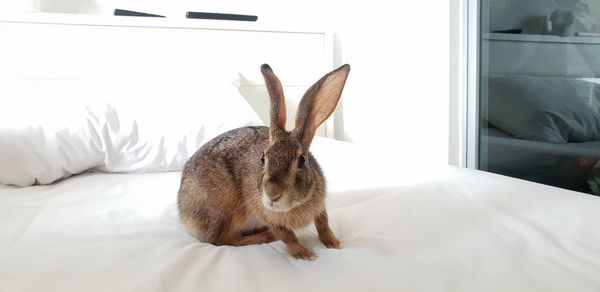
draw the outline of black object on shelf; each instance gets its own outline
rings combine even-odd
[[[497,30],[492,32],[497,33],[503,33],[516,34],[520,34],[522,33],[522,29],[507,29],[505,30]]]
[[[164,18],[165,16],[153,14],[146,13],[134,11],[119,9],[115,9],[114,11],[114,15],[117,16],[128,16],[147,17],[159,17]]]
[[[223,20],[246,21],[257,21],[258,17],[254,15],[231,14],[216,13],[200,12],[196,12],[188,11],[186,14],[186,18],[199,19],[204,19]]]

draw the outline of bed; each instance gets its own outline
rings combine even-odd
[[[600,200],[596,197],[479,171],[449,167],[427,167],[386,159],[350,143],[321,138],[313,146],[314,155],[320,160],[329,182],[328,205],[331,226],[345,246],[341,250],[327,249],[318,242],[314,225],[300,232],[300,240],[318,253],[319,258],[313,261],[296,260],[288,254],[282,242],[242,247],[219,247],[200,242],[185,232],[178,219],[176,198],[180,177],[179,172],[132,174],[89,173],[69,178],[52,185],[21,188],[0,187],[0,282],[4,291],[355,291],[597,291],[600,286],[600,215]],[[348,157],[354,157],[352,167],[345,167]]]
[[[206,76],[193,82],[173,78],[185,100],[162,96],[169,91],[160,86],[162,79],[144,83],[158,86],[144,92],[145,107],[138,108],[128,102],[96,95],[61,111],[62,123],[47,125],[45,117],[57,121],[56,115],[42,115],[33,120],[12,115],[12,124],[5,118],[11,111],[5,110],[0,129],[0,180],[8,185],[0,186],[0,291],[598,291],[600,287],[600,198],[485,172],[444,165],[423,164],[416,156],[400,152],[392,155],[352,143],[335,140],[335,122],[325,126],[310,148],[323,169],[329,185],[327,203],[331,228],[343,244],[343,249],[327,249],[317,240],[314,225],[298,232],[300,240],[320,256],[312,262],[291,258],[282,242],[242,247],[216,246],[198,241],[184,230],[177,215],[176,200],[182,162],[203,142],[227,128],[262,123],[265,115],[257,113],[264,91],[249,72],[237,82],[238,93]],[[84,80],[65,78],[86,71],[87,66],[75,66],[63,72],[66,85],[41,76],[19,75],[1,66],[2,94],[17,94],[26,99],[35,92],[6,89],[10,86],[35,83],[46,98],[59,88],[59,94],[51,97],[78,102],[89,85],[104,90],[114,68],[94,60],[106,72]],[[91,42],[97,35],[130,32],[148,37],[164,36],[164,24],[152,19],[142,25],[85,23],[58,24],[51,21],[18,21],[0,22],[0,38],[15,37],[8,33],[18,25],[24,39],[42,26],[46,35],[89,37]],[[215,48],[234,33],[237,40],[247,38],[265,49],[273,47],[282,68],[290,56],[280,52],[281,46],[298,49],[314,56],[325,56],[331,51],[324,46],[330,40],[323,34],[294,34],[255,29],[209,29],[202,37],[210,37]],[[305,70],[283,69],[282,81],[297,79],[284,87],[300,93],[308,86],[304,73],[312,79],[329,69],[327,56],[315,62]],[[125,74],[127,87],[116,86],[109,93],[124,97],[136,96],[129,85],[144,82]],[[183,28],[179,25],[169,28],[169,34],[192,33],[206,28]],[[184,95],[198,86],[211,95],[210,99]],[[196,117],[188,108],[207,108],[208,120]],[[250,67],[266,57],[256,53],[245,63]],[[0,42],[0,51],[18,50],[18,46]],[[172,107],[173,101],[198,102],[188,107]],[[89,46],[99,59],[113,57]],[[18,64],[6,56],[0,59],[4,65]],[[179,131],[188,119],[194,118],[193,126]],[[9,103],[16,108],[29,104]],[[28,124],[15,127],[15,121]],[[38,74],[55,73],[51,69]]]

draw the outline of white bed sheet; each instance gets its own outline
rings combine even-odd
[[[175,202],[180,176],[179,172],[144,174],[85,174],[69,178],[54,185],[23,188],[0,187],[0,291],[511,291],[600,291],[600,198],[487,173],[445,166],[435,167],[405,161],[405,157],[392,158],[346,143],[317,139],[312,150],[320,162],[330,183],[328,205],[332,229],[345,245],[341,250],[326,249],[318,242],[314,226],[299,232],[300,239],[319,254],[316,261],[297,260],[289,256],[283,242],[243,247],[216,247],[196,240],[184,231],[178,220]]]

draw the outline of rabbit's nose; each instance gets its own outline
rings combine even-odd
[[[269,198],[273,203],[278,201],[282,196],[282,194],[280,194],[276,196],[269,196]]]

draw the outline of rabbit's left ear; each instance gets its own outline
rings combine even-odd
[[[350,71],[350,66],[346,64],[327,74],[309,88],[300,101],[296,115],[295,128],[292,133],[300,140],[305,152],[309,148],[317,129],[333,112],[338,102],[344,87],[347,78]]]

